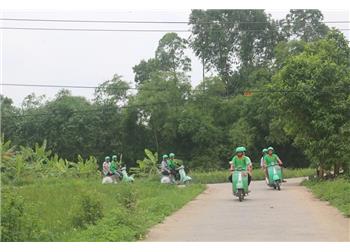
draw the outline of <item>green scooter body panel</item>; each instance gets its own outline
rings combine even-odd
[[[243,170],[241,171],[234,171],[233,174],[232,179],[232,183],[233,193],[237,193],[238,189],[243,189],[245,193],[248,193],[248,175],[247,171]]]
[[[180,182],[182,183],[186,183],[186,182],[191,180],[191,177],[187,176],[185,171],[184,169],[180,169],[179,171],[180,177]]]
[[[282,181],[283,177],[282,176],[282,171],[280,166],[278,165],[272,165],[268,167],[268,173],[269,185],[272,186],[274,185],[274,181],[278,180]]]
[[[122,181],[127,182],[133,182],[134,180],[134,179],[133,175],[129,176],[128,175],[126,171],[124,169],[122,172],[123,178],[122,176]]]

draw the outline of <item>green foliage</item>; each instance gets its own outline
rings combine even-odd
[[[167,33],[160,39],[158,47],[155,54],[156,59],[158,59],[160,64],[164,68],[171,70],[175,72],[178,70],[186,72],[191,70],[191,62],[190,58],[186,56],[184,51],[187,47],[187,41],[179,36],[178,34],[174,33]]]
[[[143,177],[155,175],[158,173],[158,153],[156,152],[153,154],[150,150],[146,149],[144,150],[146,157],[142,160],[137,160],[137,165],[138,163],[139,167],[135,167],[130,169],[131,173],[135,174],[136,176]]]
[[[11,141],[5,141],[2,138],[1,143],[1,153],[2,157],[1,161],[2,183],[7,184],[19,185],[33,182],[38,179],[46,179],[50,177],[60,177],[64,178],[69,177],[94,177],[98,176],[97,165],[97,160],[93,157],[89,157],[89,159],[85,160],[78,154],[78,162],[71,162],[65,159],[59,158],[56,153],[53,157],[51,154],[52,152],[46,149],[46,141],[44,141],[42,145],[36,144],[34,149],[27,147],[20,146],[18,151],[15,146],[11,146]]]
[[[296,146],[303,150],[305,154],[314,166],[319,166],[323,169],[329,169],[338,163],[345,163],[349,152],[349,145],[350,137],[346,129],[349,121],[350,107],[349,99],[350,95],[348,88],[350,84],[350,64],[348,60],[350,55],[350,49],[346,44],[344,36],[333,30],[325,39],[306,45],[302,53],[292,56],[288,58],[285,65],[274,77],[270,90],[279,89],[290,90],[299,92],[291,92],[287,95],[270,98],[270,109],[274,109],[280,119],[284,132],[292,138]]]
[[[79,228],[85,228],[89,225],[94,225],[97,221],[103,217],[103,206],[101,202],[97,197],[97,192],[92,192],[94,193],[84,194],[78,199],[79,205],[77,209],[75,211],[77,212],[73,215],[72,222],[74,227]]]
[[[280,21],[282,25],[282,32],[285,38],[289,38],[294,37],[306,41],[311,41],[319,39],[325,37],[329,29],[323,22],[323,15],[320,10],[308,9],[293,9],[287,14],[286,18]]]
[[[200,57],[204,62],[207,69],[209,70],[213,69],[217,71],[229,89],[231,93],[236,93],[238,89],[247,84],[239,81],[233,81],[234,75],[242,69],[251,66],[266,64],[273,58],[273,53],[274,47],[282,38],[279,34],[276,22],[269,17],[263,10],[192,10],[189,23],[192,25],[192,36],[191,45],[196,55]],[[249,30],[254,30],[254,32],[249,32]]]
[[[120,191],[118,199],[123,207],[128,211],[132,212],[136,210],[139,198],[138,200],[137,190],[136,192],[135,187],[132,186],[132,184],[129,184],[125,186],[123,186],[120,190]]]
[[[37,241],[129,241],[141,239],[150,227],[160,222],[166,217],[181,207],[205,189],[204,185],[193,185],[183,188],[173,186],[161,185],[159,181],[137,180],[132,184],[122,183],[118,184],[102,185],[100,179],[88,178],[76,178],[58,179],[48,178],[50,179],[19,187],[3,187],[1,196],[2,204],[1,214],[2,222],[2,241],[12,241],[16,240]],[[12,191],[11,198],[7,191]],[[27,202],[31,202],[30,206]]]
[[[311,189],[315,196],[322,200],[329,201],[331,205],[332,205],[339,209],[345,216],[350,217],[350,199],[349,195],[350,187],[350,180],[345,178],[339,178],[334,180],[307,180],[303,182],[303,186],[304,185]]]
[[[23,196],[17,195],[14,188],[7,188],[6,190],[2,190],[1,193],[2,202],[1,205],[1,228],[0,232],[1,236],[1,241],[35,241],[40,240],[42,233],[38,226],[39,221],[38,217],[33,210],[33,206],[24,201]]]

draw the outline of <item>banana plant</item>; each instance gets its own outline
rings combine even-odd
[[[10,163],[11,161],[15,155],[15,152],[16,146],[11,146],[11,141],[9,140],[5,142],[4,137],[4,135],[2,135],[1,138],[1,143],[0,147],[1,155],[1,167],[6,167],[9,161]]]
[[[153,154],[150,150],[146,149],[144,149],[146,157],[142,160],[137,160],[137,165],[138,163],[139,167],[131,168],[130,171],[137,176],[145,177],[146,176],[150,176],[154,175],[158,173],[158,153],[156,152]]]

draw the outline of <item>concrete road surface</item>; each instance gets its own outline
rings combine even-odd
[[[164,222],[153,227],[148,234],[145,241],[259,241],[350,241],[350,221],[337,210],[326,202],[319,201],[304,187],[299,185],[302,179],[289,179],[282,186],[282,190],[278,191],[268,188],[264,181],[253,181],[250,188],[252,193],[241,203],[232,194],[231,185],[227,183],[208,185],[207,190],[174,214],[166,218]]]

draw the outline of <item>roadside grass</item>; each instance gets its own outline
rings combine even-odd
[[[322,200],[331,202],[330,204],[339,209],[345,216],[350,217],[350,180],[347,178],[338,178],[331,180],[305,180],[302,184],[310,189],[314,195]]]
[[[212,171],[200,172],[194,171],[189,174],[192,178],[195,184],[196,183],[208,184],[213,183],[223,183],[228,182],[229,171],[227,170],[216,170]],[[315,169],[311,168],[289,169],[284,168],[283,173],[285,178],[303,177],[307,177],[315,174]],[[253,180],[264,180],[265,178],[264,173],[261,169],[257,168],[259,169],[253,169]]]
[[[3,186],[2,191],[1,215],[3,222],[1,241],[8,239],[15,241],[25,240],[30,241],[131,241],[141,239],[149,227],[159,222],[192,199],[205,189],[205,185],[195,184],[184,187],[179,187],[161,184],[157,181],[138,180],[131,184],[120,183],[116,184],[102,185],[100,180],[94,179],[59,179],[15,187]],[[35,226],[35,232],[25,229],[20,227]],[[14,203],[10,200],[9,195],[13,195]],[[22,206],[19,200],[26,203]],[[100,212],[97,216],[96,209]],[[14,230],[14,226],[19,227]]]

